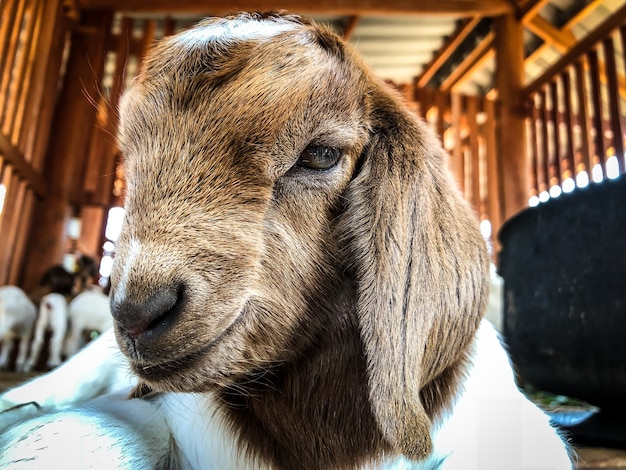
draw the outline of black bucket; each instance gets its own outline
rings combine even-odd
[[[504,335],[517,371],[522,379],[538,389],[584,400],[602,409],[623,413],[626,408],[626,176],[619,179],[591,185],[521,212],[506,222],[499,233],[501,247],[499,272],[504,279]]]

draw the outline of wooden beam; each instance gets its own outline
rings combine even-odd
[[[490,32],[480,42],[465,58],[440,85],[440,89],[443,91],[447,91],[458,85],[458,84],[462,79],[471,75],[471,71],[476,70],[478,64],[482,64],[486,60],[493,54],[494,37],[494,33]]]
[[[357,26],[360,21],[361,17],[358,15],[350,15],[344,25],[342,30],[341,35],[345,41],[349,41]]]
[[[579,42],[564,55],[524,89],[524,95],[528,96],[537,91],[554,76],[571,63],[579,56],[585,53],[593,47],[613,30],[623,25],[626,14],[626,3],[622,7],[617,10],[593,31]]]
[[[495,18],[494,25],[496,58],[495,87],[499,90],[500,114],[496,124],[497,146],[497,154],[500,159],[501,171],[499,185],[502,190],[502,201],[503,215],[506,220],[528,205],[528,179],[529,173],[526,163],[525,117],[521,99],[521,91],[524,71],[523,66],[523,27],[520,21],[511,14]]]
[[[410,0],[388,0],[384,2],[376,2],[369,0],[285,0],[278,2],[271,0],[174,0],[77,0],[78,8],[83,10],[96,9],[109,9],[114,11],[164,13],[202,13],[220,14],[241,11],[255,11],[286,10],[293,13],[312,14],[365,15],[422,14],[456,16],[493,16],[513,12],[513,4],[508,0],[422,0],[418,2]]]
[[[585,18],[595,11],[603,0],[593,0],[585,6],[573,16],[567,20],[566,24],[559,29],[562,31],[570,31],[573,26],[581,22]],[[526,64],[536,61],[544,52],[546,47],[550,46],[544,42],[528,56],[524,59]]]
[[[574,35],[568,29],[562,30],[558,29],[540,16],[535,16],[532,20],[526,23],[525,27],[542,39],[546,43],[552,45],[562,53],[566,52],[577,43]]]
[[[445,62],[459,46],[463,41],[473,30],[482,18],[479,16],[474,16],[474,17],[467,19],[445,43],[435,55],[430,63],[424,69],[417,81],[417,87],[425,87],[430,80]]]
[[[28,183],[39,196],[42,196],[45,192],[46,185],[42,176],[33,170],[29,163],[25,160],[23,156],[9,141],[6,136],[0,133],[0,153],[5,161],[9,163],[17,174]]]
[[[463,73],[457,71],[457,77],[450,86],[456,89],[464,84],[474,72],[478,68],[485,62],[493,57],[494,52],[492,47],[488,48],[483,48],[480,56],[474,57],[472,64],[462,64],[458,67],[463,69]],[[532,0],[521,6],[519,18],[522,25],[527,26],[536,17],[538,13],[550,0]],[[567,22],[560,31],[569,31],[572,26],[595,10],[600,2],[600,0],[594,0],[586,6]],[[525,58],[524,65],[534,62],[548,44],[544,43],[529,56]]]
[[[503,222],[503,210],[502,206],[503,196],[503,188],[500,183],[502,179],[501,172],[501,162],[498,156],[496,134],[497,121],[496,101],[489,99],[485,99],[485,110],[487,119],[484,125],[485,129],[486,147],[487,185],[487,200],[489,219],[491,223],[492,231],[491,239],[493,244],[494,251],[494,255],[499,252],[499,241],[497,235]]]
[[[458,67],[454,71],[454,77],[448,77],[445,83],[445,89],[459,89],[472,76],[474,72],[494,57],[493,40],[493,35],[488,34],[478,45],[474,50],[473,54],[468,55]],[[549,3],[549,0],[531,0],[520,6],[519,22],[524,25],[531,21],[546,4]]]
[[[519,18],[522,25],[526,25],[530,21],[538,15],[542,8],[546,6],[549,2],[549,0],[530,0],[521,5],[520,10],[520,14]]]

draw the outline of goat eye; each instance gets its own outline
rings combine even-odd
[[[300,155],[296,165],[316,170],[326,170],[335,166],[340,158],[341,153],[340,149],[318,145],[309,145]]]

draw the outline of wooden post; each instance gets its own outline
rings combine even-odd
[[[512,13],[497,17],[494,22],[496,71],[495,76],[495,87],[498,91],[499,100],[501,104],[499,117],[496,128],[497,144],[497,152],[499,163],[499,196],[502,202],[504,218],[508,218],[527,206],[529,196],[528,177],[529,171],[527,161],[524,114],[521,93],[523,82],[523,68],[524,58],[523,49],[522,24]]]
[[[104,64],[106,39],[110,30],[112,14],[109,10],[84,12],[80,26],[72,32],[72,43],[64,83],[55,113],[45,163],[45,173],[48,184],[46,197],[36,202],[35,217],[36,222],[32,224],[29,247],[22,283],[26,289],[31,289],[37,285],[42,274],[53,265],[62,262],[67,240],[66,227],[72,212],[70,199],[73,187],[82,181],[76,181],[75,169],[79,160],[85,158],[88,147],[88,140],[96,120],[96,109],[85,95],[97,96],[97,87],[101,81]]]

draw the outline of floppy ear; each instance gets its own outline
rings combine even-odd
[[[359,173],[348,186],[346,208],[349,254],[355,267],[357,279],[357,307],[363,345],[367,361],[370,401],[376,419],[386,439],[398,451],[412,459],[421,460],[431,452],[430,428],[432,416],[448,404],[458,389],[469,347],[485,307],[488,282],[489,257],[475,217],[456,189],[446,169],[444,152],[432,133],[388,92],[380,88],[373,93],[371,138],[364,152]]]

